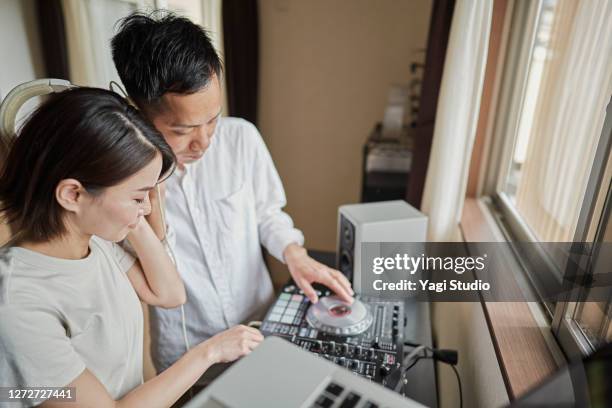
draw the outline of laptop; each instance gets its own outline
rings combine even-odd
[[[253,352],[236,363],[183,407],[186,408],[240,408],[244,407],[289,408],[294,407],[315,408],[416,408],[424,406],[334,364],[280,338],[272,336],[265,339]]]

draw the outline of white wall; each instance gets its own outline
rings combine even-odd
[[[305,234],[307,248],[335,251],[337,206],[360,200],[362,145],[375,123],[382,119],[390,84],[407,83],[410,79],[409,65],[414,59],[414,50],[426,47],[431,5],[431,0],[260,0],[261,71],[260,76],[259,127],[272,155],[285,187],[288,200],[287,210]],[[437,347],[458,349],[459,353],[459,369],[463,382],[465,407],[494,407],[506,405],[508,398],[481,305],[477,303],[434,303],[432,307],[432,326]],[[459,407],[456,380],[450,367],[438,366],[439,407]],[[273,276],[277,285],[287,280],[286,271],[271,261]]]
[[[40,45],[34,0],[1,0],[0,5],[0,98],[4,98],[13,87],[23,82],[44,77],[44,67]],[[35,105],[36,101],[32,100],[23,107],[21,114],[27,112]]]
[[[365,140],[377,121],[382,120],[390,85],[410,82],[410,64],[415,58],[415,50],[426,48],[432,0],[260,0],[260,70],[259,127],[272,155],[285,187],[288,199],[288,211],[305,234],[307,248],[335,250],[337,206],[343,204],[360,200],[362,150]],[[425,59],[422,53],[416,55],[417,60]]]
[[[16,84],[41,77],[44,72],[44,68],[40,46],[34,4],[34,0],[1,0],[0,5],[0,94],[3,98]]]

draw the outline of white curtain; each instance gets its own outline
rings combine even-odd
[[[220,55],[223,56],[223,40],[222,9],[222,0],[202,0],[202,20],[201,25],[210,32],[214,46]]]
[[[110,47],[110,41],[115,32],[117,21],[136,10],[150,11],[155,7],[165,8],[185,16],[206,29],[209,33],[213,44],[219,54],[223,59],[223,51],[222,0],[168,0],[164,1],[144,0],[62,0],[62,6],[64,12],[71,82],[77,85],[108,88],[110,81],[121,83],[113,63]],[[220,78],[223,94],[223,106],[226,107],[225,94],[225,79]]]
[[[123,0],[61,0],[64,13],[71,82],[77,85],[107,88],[111,80],[121,83],[113,63],[110,47],[110,40],[114,34],[115,22],[137,9],[137,3]]]
[[[202,20],[201,24],[209,33],[214,46],[222,60],[224,60],[223,33],[222,12],[222,0],[202,0]],[[219,79],[220,80],[223,98],[222,102],[223,106],[223,115],[227,110],[227,96],[226,92],[225,77]]]
[[[453,241],[458,239],[458,224],[463,207],[466,191],[470,158],[476,132],[487,56],[493,4],[493,0],[458,0],[455,5],[449,38],[437,109],[434,133],[422,203],[421,210],[429,216],[428,241]]]
[[[595,153],[605,117],[605,110],[612,92],[612,0],[559,0],[556,5],[547,56],[542,69],[539,91],[535,105],[533,122],[527,132],[529,142],[516,196],[516,208],[538,238],[543,241],[571,241],[574,233]]]

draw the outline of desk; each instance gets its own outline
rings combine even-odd
[[[407,396],[429,407],[437,408],[438,404],[437,395],[437,389],[435,365],[434,361],[430,359],[421,359],[418,363],[409,370],[406,377],[408,382],[405,389]],[[419,302],[409,299],[405,303],[406,326],[404,339],[408,341],[433,347],[431,324],[431,319],[430,304],[426,302]],[[320,262],[330,267],[335,267],[336,254],[332,252],[316,251],[308,251],[310,256]],[[406,351],[410,351],[409,346]]]
[[[421,359],[416,365],[409,370],[406,377],[408,381],[406,388],[406,395],[411,398],[429,407],[437,407],[437,388],[435,367],[435,363],[430,359]],[[407,300],[405,303],[405,312],[407,320],[405,334],[405,340],[433,347],[431,325],[430,304],[426,302],[417,302],[413,300]]]

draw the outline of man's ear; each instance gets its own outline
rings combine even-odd
[[[86,190],[78,180],[74,179],[64,179],[59,182],[55,191],[56,199],[60,205],[66,210],[71,212],[78,213],[85,198]]]

